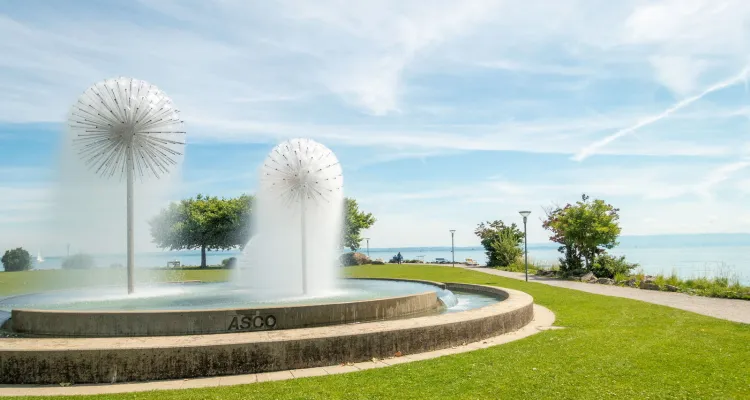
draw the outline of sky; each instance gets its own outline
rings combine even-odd
[[[750,105],[747,82],[750,65],[750,2],[706,0],[639,1],[545,0],[315,1],[163,0],[54,2],[33,0],[3,0],[0,9],[0,247],[60,247],[67,237],[40,240],[55,207],[68,110],[87,87],[109,77],[128,76],[148,81],[167,93],[181,111],[187,134],[186,154],[169,199],[175,200],[201,193],[225,197],[255,192],[259,167],[272,147],[286,139],[307,136],[333,149],[343,167],[345,193],[378,219],[366,233],[372,247],[431,246],[450,244],[450,229],[455,229],[456,246],[475,246],[479,243],[473,232],[479,222],[498,219],[520,223],[519,210],[532,210],[528,227],[529,243],[545,243],[549,235],[540,227],[545,207],[577,201],[583,193],[608,201],[620,209],[623,235],[749,232]]]

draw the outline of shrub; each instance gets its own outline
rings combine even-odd
[[[7,272],[24,271],[31,269],[31,255],[24,249],[19,247],[15,249],[6,251],[1,260],[5,271]]]
[[[229,257],[231,258],[223,259],[221,263],[222,267],[223,268],[228,269],[232,269],[236,267],[237,263],[237,258],[235,257]]]
[[[68,257],[63,260],[62,265],[62,269],[89,269],[95,267],[95,263],[93,257],[87,254],[80,253]]]
[[[500,220],[479,224],[474,233],[480,238],[488,259],[487,267],[507,267],[516,262],[523,253],[521,245],[523,243],[524,235],[515,224],[507,225]]]
[[[370,260],[365,254],[356,252],[344,253],[346,254],[341,255],[340,260],[342,266],[349,266],[362,265],[370,263]]]
[[[370,264],[375,265],[384,265],[386,264],[382,261],[378,260],[375,260],[370,262],[372,263]]]
[[[602,254],[595,258],[595,261],[592,266],[591,272],[593,272],[595,276],[599,277],[614,278],[619,274],[625,275],[629,275],[632,270],[638,267],[638,264],[627,262],[624,256],[617,257],[606,254]]]
[[[627,281],[629,279],[629,275],[622,273],[616,273],[613,279],[616,283],[619,282]]]

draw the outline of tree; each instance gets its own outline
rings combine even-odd
[[[190,249],[201,249],[201,268],[207,268],[206,252],[214,250],[226,250],[239,247],[243,248],[247,243],[250,237],[250,220],[253,197],[248,195],[228,199],[199,195],[195,197],[171,204],[150,221],[151,233],[153,242],[162,248],[167,248],[171,250]]]
[[[354,251],[359,250],[362,239],[360,235],[362,230],[369,228],[377,221],[371,213],[366,213],[359,210],[357,202],[355,199],[347,198],[345,200],[345,222],[343,238],[343,246]]]
[[[30,269],[32,264],[31,257],[28,251],[20,247],[18,248],[6,251],[0,261],[3,263],[4,271],[8,272],[25,271]]]
[[[564,207],[558,207],[547,210],[547,219],[542,223],[545,229],[552,231],[551,241],[561,244],[559,251],[564,254],[564,258],[560,258],[562,271],[568,271],[583,268],[591,270],[597,257],[617,245],[617,238],[621,232],[618,209],[600,199],[590,200],[589,196],[583,194],[581,200],[572,205],[568,204]]]
[[[480,223],[474,233],[480,238],[488,259],[487,265],[491,267],[506,267],[516,262],[523,252],[521,247],[524,237],[523,233],[514,222],[509,226],[504,224],[500,219],[495,221],[484,223]]]

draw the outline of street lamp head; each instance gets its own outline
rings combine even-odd
[[[519,211],[519,214],[525,218],[529,216],[531,213],[531,211]]]
[[[450,231],[452,234],[456,232],[456,230],[450,230]]]

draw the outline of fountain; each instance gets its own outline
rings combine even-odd
[[[127,294],[119,287],[94,287],[23,295],[0,300],[0,311],[10,312],[10,319],[0,322],[0,329],[19,338],[0,338],[0,383],[81,383],[118,382],[253,373],[338,364],[384,357],[399,352],[406,354],[445,348],[479,340],[521,328],[533,320],[533,299],[520,291],[477,285],[391,279],[341,279],[337,262],[343,218],[343,171],[332,151],[311,139],[294,139],[275,146],[261,167],[260,185],[254,207],[253,236],[230,282],[141,284],[134,293],[130,267]],[[114,114],[144,126],[141,106],[125,105],[123,98],[131,98],[135,81],[114,80],[98,87],[98,99],[107,95],[122,108],[120,113],[102,98],[110,117],[99,111],[99,120],[84,118],[80,128],[94,131],[81,134],[83,151],[99,173],[110,176],[124,170],[130,183],[134,172],[165,172],[170,160],[167,147],[182,144],[177,140],[153,138],[149,129],[112,129]],[[164,97],[149,104],[168,104]],[[87,103],[78,101],[84,111]]]
[[[144,81],[131,78],[120,77],[99,82],[87,89],[72,107],[68,119],[69,128],[76,137],[74,141],[85,164],[96,173],[107,178],[117,175],[126,180],[127,228],[127,288],[129,294],[134,292],[134,183],[136,174],[141,178],[150,175],[157,178],[169,172],[169,168],[177,164],[175,158],[182,155],[180,149],[184,144],[184,133],[181,129],[182,122],[170,98],[156,87]]]

